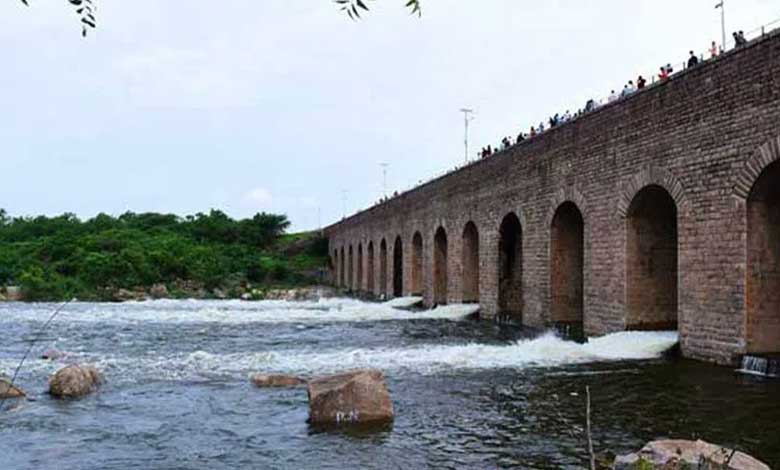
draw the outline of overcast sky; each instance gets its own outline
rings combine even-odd
[[[374,10],[359,22],[350,21],[328,0],[97,0],[99,26],[87,39],[81,38],[77,17],[65,0],[31,0],[29,9],[16,0],[0,2],[0,47],[3,55],[0,82],[0,205],[15,215],[74,213],[87,218],[101,212],[116,214],[129,210],[188,214],[217,207],[238,218],[262,211],[287,213],[297,230],[333,223],[342,216],[344,198],[348,213],[368,206],[382,194],[381,162],[388,162],[388,190],[402,189],[463,161],[463,118],[458,109],[467,106],[477,110],[471,133],[472,150],[529,127],[557,111],[576,110],[590,97],[606,95],[640,73],[650,74],[662,63],[683,61],[691,48],[703,52],[720,34],[720,17],[714,0],[423,0],[423,18],[409,17],[401,0],[377,0]],[[748,31],[780,18],[780,0],[726,0],[727,29]]]

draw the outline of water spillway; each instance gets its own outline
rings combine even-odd
[[[755,375],[772,378],[780,378],[780,353],[772,353],[768,354],[751,354],[743,356],[741,367],[738,371],[742,373]]]

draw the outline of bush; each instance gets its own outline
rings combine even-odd
[[[0,284],[19,283],[30,300],[57,300],[76,295],[82,298],[104,298],[114,289],[148,288],[157,283],[175,284],[180,281],[189,281],[210,289],[218,287],[240,292],[240,286],[247,282],[285,284],[301,282],[304,277],[298,272],[327,264],[327,241],[307,234],[284,236],[289,224],[286,216],[262,213],[246,220],[234,220],[221,211],[212,211],[182,218],[174,215],[150,213],[138,214],[128,212],[116,218],[104,213],[83,222],[70,213],[55,217],[11,218],[0,208]],[[283,236],[304,244],[304,250],[297,255],[285,255],[280,242]]]

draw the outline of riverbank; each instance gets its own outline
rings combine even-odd
[[[70,214],[54,217],[10,218],[0,209],[0,287],[0,295],[9,300],[42,301],[61,301],[73,298],[88,301],[117,301],[156,298],[234,299],[239,298],[263,299],[267,291],[317,285],[324,282],[328,267],[327,242],[319,232],[285,233],[289,223],[284,215],[258,214],[250,219],[235,220],[218,211],[182,217],[170,214],[124,214],[118,217],[102,215],[83,221]]]
[[[103,301],[116,302],[162,300],[236,300],[253,301],[272,300],[295,301],[316,301],[340,296],[341,291],[330,286],[320,285],[289,287],[276,287],[245,285],[228,290],[217,288],[209,290],[199,285],[191,283],[180,283],[171,288],[164,284],[158,284],[145,288],[107,290],[100,293],[98,297]],[[0,290],[0,302],[22,302],[26,301],[20,289],[13,285],[11,289],[5,288]],[[76,301],[90,300],[75,298]]]

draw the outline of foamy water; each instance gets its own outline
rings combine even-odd
[[[477,312],[480,306],[473,304],[457,304],[442,306],[432,310],[416,311],[401,310],[419,303],[422,299],[418,297],[404,297],[381,303],[371,303],[342,298],[322,299],[317,302],[262,301],[256,302],[237,301],[169,300],[118,303],[76,303],[65,306],[58,317],[58,321],[81,322],[141,323],[146,322],[186,323],[305,323],[342,322],[367,322],[393,320],[460,320]],[[53,305],[17,304],[15,308],[3,313],[0,317],[0,323],[35,320],[44,321],[57,306]]]
[[[406,311],[420,299],[411,298],[370,304],[344,298],[318,302],[162,301],[118,304],[69,304],[41,338],[16,381],[32,399],[6,403],[0,435],[4,466],[16,469],[61,468],[121,468],[511,468],[529,466],[542,469],[581,468],[588,464],[581,434],[575,432],[584,420],[583,390],[590,385],[598,422],[597,436],[600,449],[633,450],[653,435],[702,435],[715,442],[728,442],[736,430],[777,463],[780,451],[774,441],[780,417],[776,402],[779,384],[751,379],[688,361],[655,360],[678,340],[675,332],[623,332],[590,339],[584,344],[566,341],[549,332],[533,337],[531,331],[462,319],[476,306],[454,305],[431,311]],[[254,373],[284,373],[309,377],[363,367],[375,367],[385,372],[397,415],[393,428],[367,439],[338,434],[312,432],[306,423],[308,412],[305,389],[257,390],[247,378]],[[54,306],[47,304],[0,304],[0,372],[11,373]],[[73,402],[56,401],[46,394],[48,376],[70,362],[94,364],[107,379],[97,395]],[[73,355],[51,363],[37,358],[51,346]],[[55,449],[79,449],[78,453],[60,453]],[[725,405],[740,402],[739,411]],[[678,419],[683,408],[687,419]]]
[[[121,381],[229,379],[240,379],[254,372],[267,372],[309,375],[316,375],[354,368],[377,368],[391,374],[403,373],[432,374],[466,370],[495,369],[524,369],[534,367],[552,367],[579,364],[628,360],[646,360],[660,357],[663,352],[674,346],[678,339],[677,332],[621,332],[591,339],[583,344],[564,340],[549,332],[533,339],[519,341],[505,345],[466,344],[460,345],[431,345],[404,348],[346,349],[334,349],[322,352],[287,350],[248,351],[244,353],[221,354],[202,351],[183,352],[170,355],[147,354],[130,356],[117,352],[97,356],[88,353],[72,358],[95,365],[110,377],[114,376]],[[26,367],[31,373],[49,374],[62,365],[40,360],[32,360]],[[7,368],[13,365],[12,361],[0,361],[0,368]]]

